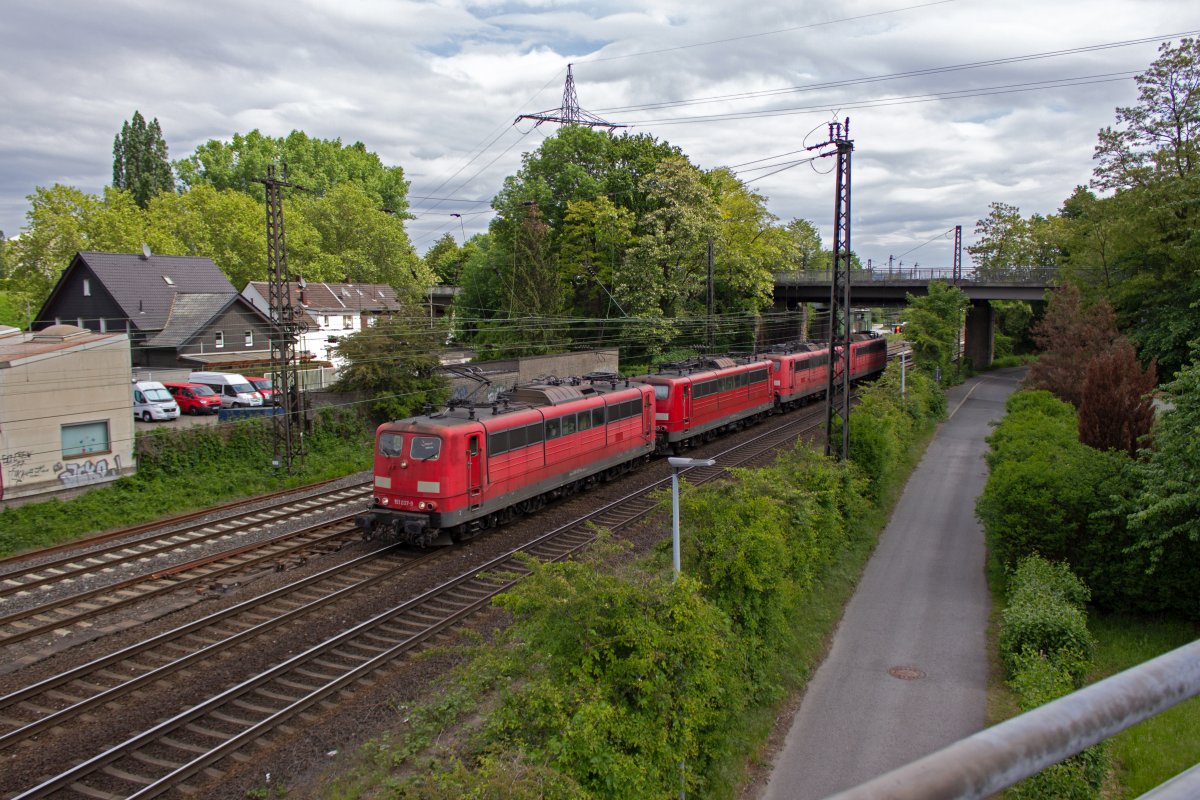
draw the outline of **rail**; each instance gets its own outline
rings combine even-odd
[[[988,797],[1133,725],[1200,694],[1200,639],[959,741],[925,757],[833,796],[827,800],[925,800],[932,798],[965,800]],[[1200,764],[1142,797],[1160,800],[1200,796]]]

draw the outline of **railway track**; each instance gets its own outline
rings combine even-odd
[[[154,571],[181,552],[236,539],[262,530],[282,520],[301,514],[330,510],[353,503],[358,503],[372,492],[370,482],[345,488],[327,490],[315,495],[281,501],[238,517],[194,523],[159,533],[164,523],[157,523],[153,533],[143,536],[137,534],[151,530],[145,526],[116,532],[54,548],[55,552],[70,551],[63,555],[29,566],[26,561],[49,551],[40,551],[0,560],[0,602],[38,590],[45,591],[59,585],[78,582],[89,576],[114,572],[118,566],[136,564]],[[165,523],[171,525],[181,520],[177,519]],[[100,548],[80,550],[102,544]]]
[[[597,523],[616,531],[651,512],[657,506],[653,492],[670,481],[669,476],[471,569],[460,576],[354,626],[210,697],[16,795],[20,798],[48,797],[131,798],[153,797],[176,790],[195,791],[198,782],[222,771],[222,761],[255,744],[264,745],[292,732],[300,719],[310,723],[317,715],[335,707],[337,700],[363,683],[381,680],[403,657],[426,647],[529,573],[521,553],[548,563],[566,558],[591,544]],[[718,467],[690,469],[689,478],[696,483],[717,479],[727,467],[763,463],[784,443],[794,441],[799,431],[821,427],[823,414],[808,412],[716,456]],[[31,705],[31,697],[0,698],[0,714],[20,704]],[[0,743],[12,747],[26,740],[16,727]],[[31,729],[33,736],[61,722],[44,720]],[[93,694],[86,708],[107,702]],[[203,664],[204,657],[197,652],[184,657]],[[134,680],[153,683],[150,671]],[[63,684],[45,688],[46,693],[61,691]]]

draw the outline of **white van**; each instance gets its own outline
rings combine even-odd
[[[263,405],[263,398],[246,378],[240,374],[212,372],[191,372],[187,382],[206,385],[221,397],[221,404],[222,408],[259,407]]]
[[[174,399],[162,383],[153,381],[134,381],[133,386],[133,413],[135,418],[148,422],[155,420],[171,420],[180,417],[180,410]]]

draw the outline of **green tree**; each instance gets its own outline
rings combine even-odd
[[[911,343],[916,364],[931,374],[940,369],[943,381],[950,380],[949,368],[959,349],[959,338],[964,315],[969,303],[967,296],[959,289],[941,281],[930,281],[926,297],[907,295],[907,304],[901,316],[906,325],[905,338]]]
[[[449,395],[449,387],[444,375],[438,372],[439,362],[437,356],[442,328],[429,326],[429,320],[414,308],[408,307],[391,317],[382,319],[376,324],[341,339],[335,347],[336,354],[347,362],[340,372],[334,391],[358,392],[365,397],[372,414],[377,420],[400,419],[418,412],[427,404],[440,405]]]
[[[154,119],[148,124],[136,109],[131,121],[126,121],[114,139],[112,187],[130,192],[139,207],[145,208],[154,197],[163,192],[174,191],[174,181],[167,149],[158,120]]]
[[[464,255],[453,234],[447,233],[438,239],[422,258],[423,263],[428,271],[435,275],[440,285],[457,285]]]
[[[633,262],[653,272],[653,292],[665,317],[680,317],[693,314],[702,309],[701,300],[706,274],[707,239],[716,229],[719,213],[715,200],[701,173],[683,157],[673,157],[662,161],[646,179],[648,196],[654,208],[641,217],[638,227],[641,234],[632,252]]]
[[[1195,312],[1200,296],[1200,212],[1194,199],[1200,195],[1200,155],[1197,151],[1200,132],[1200,39],[1184,38],[1176,45],[1167,42],[1160,47],[1159,56],[1136,80],[1139,91],[1137,105],[1116,109],[1117,126],[1101,129],[1095,153],[1097,164],[1093,184],[1115,192],[1101,204],[1109,213],[1102,218],[1121,220],[1115,237],[1117,278],[1109,295],[1122,325],[1143,355],[1155,356],[1164,374],[1171,375],[1190,360],[1190,343],[1200,337],[1200,323]]]
[[[231,190],[217,190],[210,186],[202,185],[181,193],[161,194],[152,200],[146,210],[146,240],[154,252],[175,255],[203,256],[212,259],[239,292],[250,281],[267,279],[265,212],[263,206],[244,194]]]
[[[999,202],[992,202],[988,217],[977,221],[975,231],[978,241],[967,248],[975,266],[976,273],[981,277],[1000,278],[1023,274],[1032,269],[1056,267],[1061,252],[1062,224],[1056,217],[1045,218],[1037,214],[1025,220],[1017,207]]]
[[[412,302],[418,302],[435,282],[435,278],[415,254],[401,217],[382,211],[368,191],[354,183],[343,183],[332,187],[324,196],[301,193],[292,194],[284,203],[291,270],[311,280],[387,284]]]
[[[1200,428],[1200,362],[1193,361],[1162,389],[1171,410],[1161,415],[1153,431],[1153,446],[1146,461],[1139,466],[1140,489],[1135,508],[1129,519],[1131,531],[1138,537],[1138,548],[1148,553],[1151,559],[1151,570],[1158,576],[1148,579],[1163,585],[1174,598],[1172,604],[1193,618],[1200,618],[1200,596],[1196,594],[1197,566],[1200,562],[1200,482],[1196,478],[1200,473],[1200,450],[1197,446],[1197,432]]]
[[[30,207],[26,214],[27,223],[20,237],[12,242],[12,287],[27,294],[39,307],[77,251],[86,250],[133,253],[139,251],[142,243],[146,241],[145,219],[130,193],[108,187],[102,199],[71,187],[56,184],[48,189],[39,186],[28,198]]]
[[[218,189],[235,189],[264,201],[264,187],[256,181],[266,177],[268,165],[281,164],[286,166],[288,180],[317,195],[325,195],[341,184],[351,183],[357,186],[370,198],[375,207],[403,218],[408,217],[407,184],[402,167],[385,167],[378,156],[360,142],[344,146],[340,139],[326,140],[309,137],[303,131],[294,131],[286,137],[269,138],[256,129],[245,135],[236,133],[229,142],[211,140],[199,146],[194,153],[174,163],[181,182],[186,187],[208,184]]]
[[[607,196],[602,195],[594,199],[575,200],[568,203],[560,237],[560,272],[564,284],[570,287],[573,308],[589,317],[625,316],[625,311],[613,297],[612,288],[621,278],[625,265],[625,254],[633,242],[635,221],[632,212],[613,203]]]

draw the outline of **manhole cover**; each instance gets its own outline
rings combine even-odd
[[[917,680],[926,677],[926,673],[917,667],[911,666],[894,666],[888,669],[888,673],[894,677],[903,680]]]

